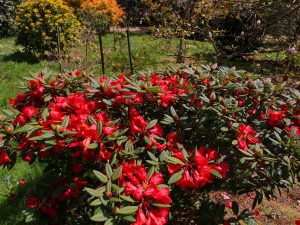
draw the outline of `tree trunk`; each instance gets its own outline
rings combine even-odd
[[[185,47],[184,38],[180,38],[179,43],[178,49],[177,52],[177,58],[176,63],[184,63],[185,59]]]

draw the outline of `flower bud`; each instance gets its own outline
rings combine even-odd
[[[119,215],[120,209],[119,207],[114,207],[113,210],[113,215]]]
[[[263,150],[259,148],[257,149],[255,149],[254,152],[254,156],[258,158],[262,158],[264,154],[263,155]]]
[[[105,194],[106,198],[108,198],[108,199],[112,198],[112,192],[110,191],[106,191]]]

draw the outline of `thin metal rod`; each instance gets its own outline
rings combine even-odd
[[[129,23],[130,19],[128,15],[128,0],[126,0],[125,4],[126,3],[125,9],[126,7],[126,32],[127,36],[128,52],[129,56],[130,68],[131,74],[133,74],[133,67],[132,60],[131,45],[130,41],[129,28]]]
[[[102,69],[102,75],[106,74],[105,73],[105,69],[104,58],[103,48],[102,35],[101,28],[99,28],[98,31],[99,42],[100,48],[101,61]]]
[[[129,29],[128,25],[127,23],[127,27],[126,31],[127,35],[128,51],[130,64],[130,69],[132,75],[133,73],[133,66],[132,61],[131,46],[130,42]]]
[[[57,55],[58,53],[59,68],[59,69],[62,74],[62,70],[61,55],[60,42],[60,38],[59,27],[57,27],[57,44],[58,50]]]

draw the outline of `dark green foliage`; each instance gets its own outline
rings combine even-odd
[[[14,34],[15,30],[14,25],[15,27],[15,16],[17,9],[16,10],[17,5],[21,3],[23,1],[21,0],[0,0],[0,37],[4,37],[11,36]]]

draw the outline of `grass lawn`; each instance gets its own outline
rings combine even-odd
[[[24,208],[26,197],[34,190],[42,187],[42,169],[40,165],[34,164],[30,166],[23,162],[18,161],[14,168],[9,171],[5,168],[0,170],[0,225],[12,225],[23,224],[21,212]],[[45,68],[54,71],[59,72],[60,68],[60,63],[53,61],[39,60],[32,56],[22,53],[20,47],[15,45],[13,38],[0,40],[0,108],[8,107],[8,97],[14,97],[19,92],[18,83],[22,77],[27,76],[31,73],[41,72]],[[171,65],[175,63],[176,57],[174,56],[177,40],[170,41],[162,39],[157,39],[149,35],[143,34],[132,34],[131,39],[133,63],[135,71],[146,70],[147,68]],[[106,71],[106,75],[115,75],[129,71],[129,61],[127,51],[127,44],[125,36],[118,34],[114,46],[114,41],[113,34],[108,34],[103,37]],[[65,70],[78,68],[83,70],[93,72],[96,76],[101,74],[101,68],[99,60],[100,56],[98,42],[94,41],[95,42],[89,45],[86,53],[84,43],[80,43],[76,48],[72,49],[69,55],[60,60],[62,70]],[[186,45],[187,49],[187,63],[198,65],[212,61],[214,61],[213,57],[214,51],[211,45],[207,43],[194,41],[187,41]],[[229,66],[234,65],[241,69],[245,69],[253,71],[259,71],[256,65],[250,63],[240,62],[224,62]],[[297,213],[294,202],[292,206],[286,205],[277,206],[283,213],[287,212],[293,215],[289,219],[295,218]],[[21,185],[17,182],[21,179],[25,179],[25,184]]]

